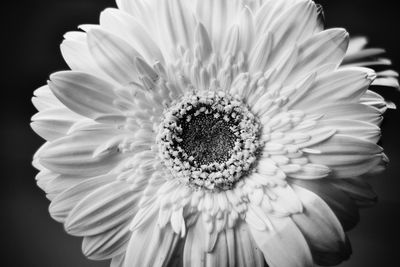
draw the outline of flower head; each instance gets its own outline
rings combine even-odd
[[[388,105],[383,98],[369,89],[372,85],[397,86],[397,74],[392,71],[377,72],[364,66],[389,62],[374,58],[384,52],[378,49],[364,49],[364,38],[350,41],[347,31],[338,28],[325,30],[320,6],[309,0],[202,0],[194,1],[172,0],[117,0],[119,9],[107,9],[100,15],[100,25],[83,25],[80,31],[67,33],[61,47],[62,53],[71,70],[54,73],[47,84],[35,91],[34,104],[39,111],[33,118],[32,128],[47,141],[34,156],[34,164],[40,171],[37,177],[38,184],[51,200],[50,213],[54,219],[64,224],[67,233],[83,237],[83,252],[93,260],[112,259],[112,266],[264,266],[265,261],[272,267],[327,265],[338,264],[349,256],[350,248],[345,234],[358,220],[358,207],[372,204],[376,198],[361,176],[381,170],[387,161],[382,148],[376,144],[380,136],[379,124]]]

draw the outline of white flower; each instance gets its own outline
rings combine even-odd
[[[54,219],[64,224],[68,233],[83,237],[83,252],[92,260],[112,259],[111,266],[264,266],[264,260],[272,267],[327,265],[338,264],[349,256],[350,250],[345,234],[358,220],[358,206],[373,204],[375,196],[360,176],[381,170],[387,160],[382,148],[376,144],[380,136],[379,126],[387,104],[381,96],[369,90],[370,84],[398,87],[397,73],[390,71],[378,72],[361,66],[389,63],[375,57],[384,51],[377,49],[364,49],[364,39],[355,39],[348,50],[349,38],[347,32],[339,28],[324,30],[321,8],[309,0],[201,0],[195,1],[173,0],[117,0],[119,9],[107,9],[100,15],[100,25],[82,25],[83,32],[67,32],[60,49],[71,70],[52,74],[49,83],[35,91],[34,104],[39,111],[32,119],[32,128],[47,141],[34,157],[34,164],[40,171],[37,177],[38,184],[51,200],[50,213]]]

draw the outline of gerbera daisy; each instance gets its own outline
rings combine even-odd
[[[34,156],[34,166],[41,170],[37,177],[38,184],[51,200],[50,213],[54,219],[62,223],[69,234],[83,237],[83,252],[88,258],[96,260],[111,259],[111,266],[257,266],[288,267],[338,264],[350,255],[350,247],[345,234],[358,220],[358,207],[372,204],[376,197],[360,176],[381,170],[387,161],[382,148],[376,144],[380,136],[379,124],[388,105],[381,96],[369,90],[371,85],[398,86],[395,71],[386,71],[377,73],[365,65],[389,63],[375,57],[384,51],[377,49],[364,49],[365,39],[355,39],[349,47],[349,33],[339,28],[324,30],[322,8],[309,0],[201,0],[195,1],[173,0],[117,0],[118,9],[110,8],[101,13],[99,25],[82,25],[81,30],[67,33],[60,49],[71,70],[51,74],[48,84],[35,91],[34,104],[39,111],[32,119],[32,128],[47,141]]]

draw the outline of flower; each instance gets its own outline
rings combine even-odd
[[[39,111],[32,119],[32,128],[47,141],[34,156],[33,164],[38,169],[37,182],[51,200],[50,213],[55,220],[62,223],[69,234],[83,237],[83,253],[93,260],[111,259],[111,266],[264,266],[265,261],[272,267],[327,265],[335,265],[348,258],[351,252],[345,233],[358,222],[358,208],[374,203],[375,196],[362,176],[382,170],[388,160],[378,144],[382,115],[391,104],[369,89],[373,85],[398,87],[397,73],[390,71],[377,72],[364,66],[391,63],[375,57],[383,53],[381,49],[364,49],[365,40],[360,38],[349,41],[348,32],[339,28],[324,30],[322,8],[309,0],[203,0],[195,1],[173,0],[117,0],[119,9],[108,8],[100,15],[100,25],[82,25],[81,30],[67,33],[60,49],[71,70],[51,74],[48,84],[36,90],[33,103]]]

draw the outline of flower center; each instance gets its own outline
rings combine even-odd
[[[256,158],[256,154],[260,146],[259,135],[259,123],[257,119],[238,98],[229,95],[223,92],[210,92],[191,94],[185,96],[164,112],[164,119],[160,126],[159,133],[157,138],[164,164],[170,169],[174,177],[191,186],[212,190],[230,190],[235,182],[248,172]]]
[[[196,117],[193,113],[192,119],[188,120],[188,116],[181,124],[182,130],[181,137],[182,141],[178,144],[189,158],[192,159],[194,166],[208,165],[214,163],[225,163],[231,156],[237,137],[234,132],[234,129],[238,126],[232,121],[224,121],[222,117],[216,117],[212,114],[199,113]]]

